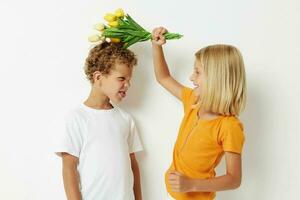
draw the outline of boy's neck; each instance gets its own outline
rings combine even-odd
[[[97,109],[109,109],[113,108],[113,107],[110,102],[110,99],[105,95],[99,92],[96,92],[92,89],[89,95],[89,96],[84,103],[86,106]]]

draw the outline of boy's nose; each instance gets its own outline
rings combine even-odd
[[[124,86],[127,88],[129,88],[131,86],[130,82],[126,82]]]

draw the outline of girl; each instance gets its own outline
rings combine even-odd
[[[153,40],[152,40],[154,68],[156,79],[162,86],[172,94],[183,102],[184,110],[184,115],[174,148],[172,164],[166,173],[165,179],[167,190],[171,197],[177,200],[210,200],[214,199],[216,191],[220,191],[234,189],[239,187],[241,183],[242,170],[241,163],[241,154],[244,141],[243,126],[237,117],[245,107],[246,91],[245,71],[242,57],[239,51],[235,47],[227,45],[214,45],[203,48],[196,52],[195,57],[196,57],[193,72],[190,78],[196,88],[193,89],[187,88],[176,81],[170,74],[163,54],[162,45],[166,43],[164,35],[167,31],[164,27],[160,27],[153,30],[152,34]],[[215,177],[215,168],[220,161],[225,154],[226,164],[226,174],[221,176]]]

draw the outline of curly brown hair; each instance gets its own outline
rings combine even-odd
[[[104,42],[102,43],[97,45],[91,49],[87,58],[86,59],[84,70],[87,78],[92,84],[94,82],[93,77],[93,73],[96,71],[100,71],[102,74],[107,75],[114,66],[116,63],[125,64],[129,67],[135,66],[137,64],[137,60],[135,54],[131,51],[127,49],[122,48],[122,43]]]

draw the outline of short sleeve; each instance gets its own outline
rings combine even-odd
[[[224,151],[232,152],[241,154],[245,139],[243,127],[242,123],[237,120],[228,120],[225,125],[221,126],[223,127],[221,131],[220,130],[219,140],[220,144],[221,144]]]
[[[59,123],[62,124],[55,129],[58,131],[58,138],[57,142],[55,146],[55,153],[59,156],[63,155],[61,154],[63,153],[67,153],[74,156],[79,157],[83,141],[82,138],[81,130],[80,121],[76,115],[75,113],[69,114],[69,115],[65,117],[65,119],[63,123]]]
[[[191,88],[185,87],[182,89],[181,100],[182,101],[184,108],[184,112],[186,112],[190,107],[192,103],[191,98],[193,98],[194,94],[193,96],[193,90]]]
[[[138,132],[137,128],[133,119],[131,117],[130,119],[130,132],[128,138],[129,153],[133,153],[135,152],[142,151],[143,149]]]

